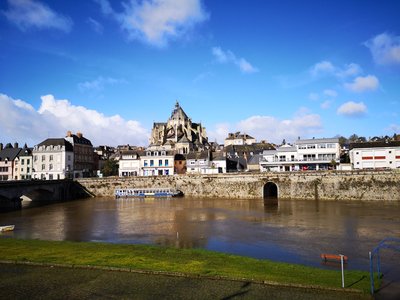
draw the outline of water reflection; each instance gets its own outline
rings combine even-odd
[[[22,210],[0,214],[0,224],[16,224],[13,236],[18,238],[83,241],[102,241],[116,243],[139,243],[164,245],[182,248],[202,248],[260,258],[264,258],[320,266],[319,254],[324,253],[346,254],[349,258],[348,268],[368,269],[368,253],[379,241],[388,236],[400,237],[400,207],[399,203],[302,201],[298,200],[281,201],[277,204],[265,205],[263,200],[198,199],[191,198],[169,199],[127,199],[95,198],[91,199],[35,207],[31,204]]]

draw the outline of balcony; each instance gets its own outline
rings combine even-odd
[[[313,158],[293,159],[287,159],[275,158],[271,160],[267,160],[263,157],[260,161],[260,164],[269,165],[289,164],[304,163],[312,162],[315,163],[330,163],[334,159],[337,163],[341,162],[339,158],[331,158],[325,157],[327,158]]]

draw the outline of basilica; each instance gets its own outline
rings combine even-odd
[[[156,150],[162,148],[166,150],[173,150],[177,153],[184,154],[206,150],[210,148],[205,128],[199,123],[193,123],[189,117],[186,114],[177,101],[169,119],[166,123],[154,123],[150,139],[149,149],[153,149]]]

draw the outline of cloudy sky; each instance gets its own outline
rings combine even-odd
[[[0,142],[36,144],[49,137],[64,137],[67,130],[80,131],[96,145],[104,144],[111,145],[126,144],[147,146],[153,122],[166,122],[177,99],[192,120],[205,125],[210,140],[222,142],[228,132],[242,131],[261,139],[277,143],[302,138],[359,135],[370,136],[400,133],[400,0],[374,1],[362,0],[336,1],[192,0],[96,0],[78,1],[0,0]]]

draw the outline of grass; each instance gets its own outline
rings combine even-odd
[[[143,245],[109,244],[103,243],[83,242],[28,240],[24,240],[8,238],[0,238],[0,260],[16,261],[21,262],[26,261],[38,263],[75,265],[126,268],[141,271],[180,273],[195,276],[226,277],[224,278],[264,281],[287,285],[299,285],[330,288],[341,288],[341,271],[327,270],[300,265],[274,262],[267,260],[261,260],[198,249],[180,249]],[[347,287],[365,292],[369,292],[369,273],[360,271],[345,271],[345,282]]]

